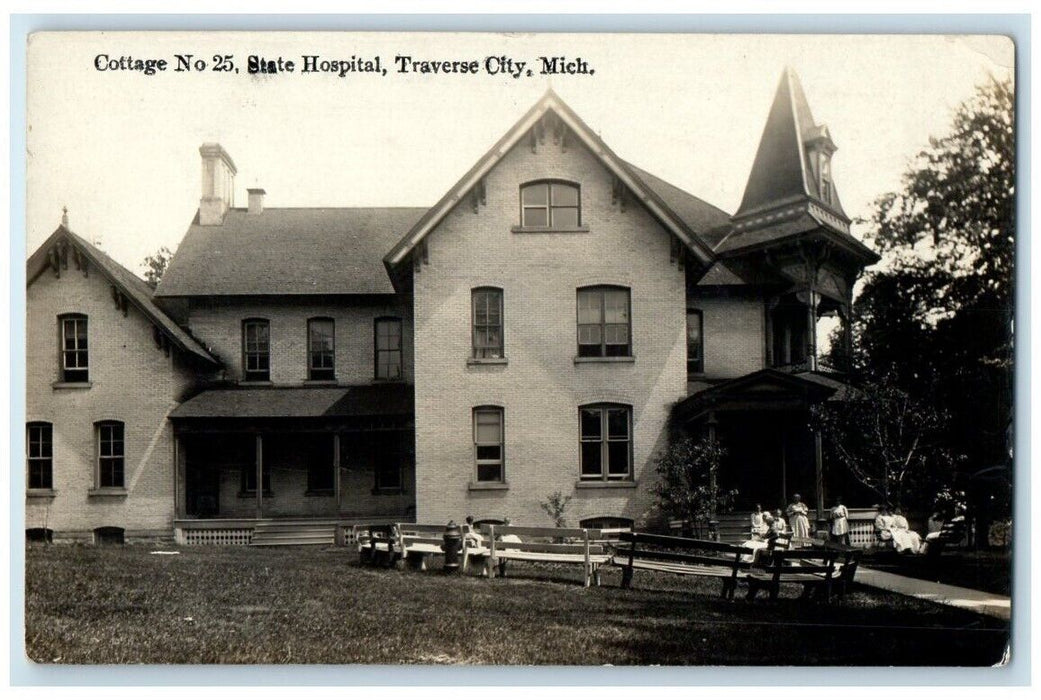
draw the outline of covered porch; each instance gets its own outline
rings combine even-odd
[[[796,492],[810,509],[811,523],[816,519],[818,528],[825,526],[827,510],[832,504],[828,499],[845,494],[830,485],[843,481],[839,475],[829,474],[824,463],[821,436],[809,428],[809,410],[814,403],[845,398],[848,388],[839,378],[819,372],[787,372],[776,369],[765,369],[741,377],[703,386],[674,407],[673,417],[678,427],[691,436],[704,436],[719,442],[726,452],[717,477],[717,484],[723,489],[736,489],[735,513],[748,514],[757,503],[765,510],[784,509]]]
[[[227,388],[207,390],[179,406],[171,415],[175,433],[176,493],[176,528],[183,533],[222,528],[230,539],[241,539],[243,531],[268,521],[323,521],[330,523],[386,518],[392,520],[412,517],[415,501],[414,436],[411,386],[390,384],[355,387],[287,388]]]

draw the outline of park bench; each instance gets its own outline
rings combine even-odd
[[[487,525],[482,527],[482,532],[486,532],[484,541],[488,549],[484,569],[485,577],[494,578],[497,567],[501,576],[505,576],[505,565],[509,560],[582,565],[584,586],[589,587],[591,583],[600,584],[599,567],[611,560],[611,555],[607,551],[599,530],[564,528],[519,527],[500,525]],[[506,537],[510,541],[501,541]]]
[[[623,568],[622,588],[630,588],[635,569],[657,571],[684,575],[716,577],[723,580],[722,595],[725,599],[733,599],[739,573],[750,570],[754,557],[754,550],[746,547],[712,541],[666,535],[629,532],[620,534],[621,547],[612,559],[612,563]]]
[[[364,564],[392,566],[400,555],[398,538],[394,531],[395,526],[386,524],[372,525],[360,525],[353,526],[353,536],[356,543],[360,563]]]
[[[925,554],[929,557],[939,557],[943,550],[949,545],[957,545],[963,542],[967,535],[967,524],[965,518],[956,518],[943,522],[935,537],[928,535],[923,541],[925,545]]]
[[[444,537],[446,525],[404,523],[396,523],[397,545],[402,560],[411,567],[420,570],[426,570],[427,566],[426,562],[432,555],[443,556],[444,552]]]
[[[841,569],[850,580],[855,573],[855,563],[849,568],[847,562],[856,562],[856,553],[833,548],[815,549],[802,548],[789,550],[774,549],[767,564],[746,574],[744,578],[748,585],[747,599],[753,600],[761,589],[768,591],[771,600],[777,600],[781,583],[801,584],[803,588],[801,599],[810,599],[821,594],[826,602],[830,602],[833,585],[844,586],[845,581],[836,579],[837,561],[842,561]]]

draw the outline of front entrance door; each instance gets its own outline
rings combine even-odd
[[[186,471],[186,511],[189,516],[201,518],[209,518],[218,517],[219,511],[220,471],[207,465],[193,464],[189,462]]]

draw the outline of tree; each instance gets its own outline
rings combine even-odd
[[[725,491],[717,487],[715,478],[725,451],[717,442],[706,438],[695,440],[686,436],[672,442],[665,451],[657,458],[655,468],[659,478],[652,492],[655,496],[657,509],[668,518],[690,523],[697,537],[703,537],[703,528],[714,515],[731,511],[736,490]]]
[[[566,513],[568,506],[572,499],[570,495],[566,496],[559,490],[548,496],[546,500],[539,504],[542,509],[554,522],[554,527],[563,528],[566,526]]]
[[[146,269],[145,274],[145,280],[152,289],[156,289],[162,277],[165,272],[172,257],[172,253],[167,247],[163,246],[154,254],[146,257],[142,263]]]
[[[866,238],[885,256],[878,270],[867,277],[854,303],[853,324],[858,375],[872,383],[891,382],[919,405],[931,404],[943,420],[937,427],[936,444],[950,454],[963,455],[966,475],[998,465],[1008,465],[1012,401],[1012,331],[1015,218],[1015,147],[1014,92],[1010,81],[991,80],[956,111],[949,134],[930,140],[929,146],[914,158],[902,180],[902,190],[877,198]]]
[[[897,506],[921,506],[943,485],[948,483],[955,459],[943,443],[944,414],[928,402],[917,400],[897,385],[891,375],[880,380],[864,383],[848,400],[823,402],[811,406],[811,428],[820,431],[830,455],[846,468],[854,479],[875,494],[880,502]]]

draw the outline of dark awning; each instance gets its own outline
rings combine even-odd
[[[226,388],[206,390],[175,408],[170,415],[173,420],[192,419],[228,419],[331,418],[381,416],[412,416],[414,409],[413,387],[409,385],[388,383],[370,385],[335,387],[302,387]]]
[[[774,369],[764,369],[737,378],[724,381],[692,394],[675,405],[673,410],[675,418],[683,422],[690,422],[700,418],[710,411],[791,410],[803,409],[812,404],[827,400],[840,400],[847,397],[850,389],[843,381],[815,372],[790,373]]]

